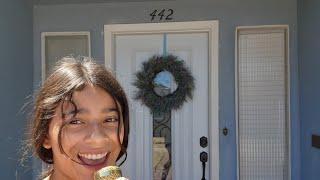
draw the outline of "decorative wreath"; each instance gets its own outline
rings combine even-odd
[[[143,65],[142,70],[136,73],[136,79],[133,84],[135,86],[139,89],[138,90],[135,95],[135,100],[141,100],[143,104],[144,104],[150,108],[152,112],[156,113],[167,112],[181,108],[184,102],[185,102],[189,99],[192,99],[194,87],[194,79],[189,69],[185,67],[184,61],[173,55],[166,56],[153,56],[147,61],[142,64]],[[173,76],[177,84],[177,89],[172,93],[165,96],[161,96],[157,95],[154,91],[154,86],[153,81],[156,75],[162,71],[166,71],[170,72]]]

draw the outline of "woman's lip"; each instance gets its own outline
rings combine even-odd
[[[107,153],[110,151],[102,150],[85,150],[87,151],[82,151],[77,154],[102,154]]]

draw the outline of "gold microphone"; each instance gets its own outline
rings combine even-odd
[[[95,172],[94,176],[94,180],[115,180],[120,177],[122,176],[121,169],[117,166],[109,166],[105,167]]]

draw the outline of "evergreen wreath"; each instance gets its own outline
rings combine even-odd
[[[138,88],[134,98],[137,100],[141,100],[143,104],[149,107],[153,113],[169,112],[173,109],[174,111],[182,107],[183,103],[188,101],[188,99],[192,99],[194,87],[194,79],[189,69],[185,67],[185,62],[175,56],[171,55],[165,56],[153,56],[147,61],[142,64],[143,65],[142,70],[136,73],[136,78],[133,85]],[[173,76],[177,84],[177,89],[172,93],[162,97],[158,95],[154,92],[154,86],[153,81],[156,75],[162,71],[166,71],[170,72]]]

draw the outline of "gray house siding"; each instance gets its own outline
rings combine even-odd
[[[1,117],[0,124],[0,173],[0,179],[5,179],[9,180],[14,179],[31,179],[32,175],[31,166],[31,162],[26,162],[26,167],[22,167],[18,162],[20,157],[19,150],[21,146],[21,139],[24,135],[27,119],[26,121],[25,115],[20,110],[25,102],[28,95],[32,95],[33,69],[32,52],[33,32],[33,10],[31,1],[21,0],[0,0],[0,77],[1,81],[0,96],[0,111]]]
[[[320,119],[319,121],[320,113],[319,109],[320,95],[319,96],[320,88],[320,57],[319,53],[320,43],[320,38],[319,34],[320,30],[320,23],[319,19],[320,15],[320,1],[316,0],[299,0],[299,30],[298,28],[299,35],[299,76],[300,98],[300,114],[301,136],[301,179],[306,180],[318,180],[320,176],[319,166],[320,168],[320,149],[317,149],[311,146],[311,138],[312,134],[320,135]]]

